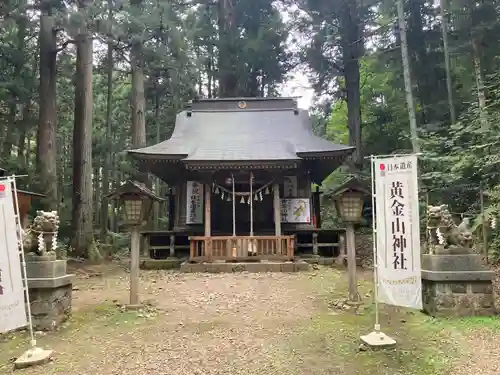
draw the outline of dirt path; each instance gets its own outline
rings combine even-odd
[[[154,318],[130,322],[124,317],[111,319],[114,323],[98,321],[87,323],[79,329],[56,337],[42,337],[40,344],[49,343],[56,353],[54,362],[48,366],[24,370],[24,374],[104,375],[111,374],[191,374],[273,374],[271,358],[294,326],[309,318],[316,311],[315,292],[308,281],[310,274],[287,274],[283,273],[263,274],[183,274],[171,272],[152,271],[141,273],[142,296],[146,299],[154,300],[157,310]],[[125,303],[127,299],[128,277],[122,271],[104,279],[98,276],[80,277],[75,284],[74,301],[75,315],[82,314],[89,306],[107,303]]]
[[[78,269],[73,301],[74,315],[68,327],[59,332],[38,336],[39,345],[55,349],[54,361],[47,365],[24,370],[15,373],[35,375],[119,375],[123,374],[180,375],[261,375],[352,375],[370,373],[381,375],[469,375],[476,372],[485,375],[499,374],[497,349],[500,324],[483,330],[483,323],[465,327],[453,327],[453,323],[433,320],[417,312],[388,307],[381,312],[381,322],[386,332],[399,343],[394,350],[372,351],[360,348],[359,335],[369,332],[373,323],[373,311],[370,301],[371,273],[359,273],[360,291],[366,303],[360,310],[337,310],[335,302],[344,297],[347,289],[345,272],[324,268],[306,273],[232,274],[182,274],[177,272],[155,271],[141,272],[141,300],[151,302],[152,308],[137,312],[122,311],[117,306],[128,301],[128,274],[121,266],[108,266]],[[11,373],[8,360],[21,353],[27,342],[25,338],[0,342],[0,373]],[[462,345],[464,340],[472,352]]]
[[[461,363],[454,369],[453,374],[456,375],[469,375],[473,374],[488,375],[498,375],[500,372],[500,333],[492,331],[488,329],[476,329],[468,335],[466,342],[472,350],[469,354],[461,358]]]

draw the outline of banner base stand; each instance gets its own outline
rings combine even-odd
[[[378,331],[373,331],[366,335],[360,337],[361,341],[368,346],[374,348],[382,348],[391,347],[395,345],[396,341],[382,332]]]
[[[19,369],[38,365],[43,364],[49,361],[53,353],[53,350],[47,350],[37,347],[33,347],[21,355],[14,363],[15,368]]]

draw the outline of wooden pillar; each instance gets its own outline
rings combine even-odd
[[[312,233],[312,245],[313,255],[317,255],[319,254],[318,243],[318,234],[316,231]]]
[[[210,237],[211,235],[211,187],[209,184],[205,184],[204,187],[204,227],[205,231],[204,233],[205,237]]]
[[[183,183],[179,183],[175,185],[174,205],[175,209],[174,214],[174,227],[177,227],[181,225],[181,217],[182,205],[186,206],[186,202],[182,200],[182,194],[185,189],[186,191],[186,185],[184,181]]]
[[[205,230],[204,234],[206,238],[204,242],[205,244],[205,256],[210,260],[211,252],[211,238],[210,240],[211,234],[211,184],[205,184],[204,187],[204,226]]]
[[[321,215],[320,196],[321,192],[320,192],[318,187],[316,187],[316,191],[312,194],[312,204],[313,216],[314,214],[316,228],[321,228]]]
[[[279,191],[279,184],[273,184],[273,201],[274,211],[275,231],[275,235],[277,236],[281,236],[281,205]]]
[[[170,231],[173,230],[176,216],[175,211],[176,207],[175,206],[175,197],[171,188],[168,195],[168,228],[166,228]]]
[[[347,252],[348,274],[348,282],[349,296],[349,300],[354,302],[359,301],[359,296],[357,287],[356,268],[356,263],[355,240],[354,225],[351,223],[346,223],[346,236]]]
[[[280,199],[279,184],[274,183],[273,186],[273,204],[274,210],[275,232],[275,236],[281,236],[281,204]],[[278,254],[282,255],[282,248],[281,239],[276,239],[276,249]]]
[[[135,306],[139,304],[139,275],[140,253],[140,246],[141,236],[139,227],[135,226],[131,230],[131,257],[130,280],[130,305]]]
[[[488,242],[487,227],[484,204],[484,194],[483,187],[481,186],[479,194],[480,194],[480,205],[482,221],[482,226],[483,248],[484,258],[487,265],[489,263],[488,258]]]
[[[339,265],[344,265],[344,263],[346,259],[346,245],[345,236],[344,234],[340,234],[339,237],[339,244],[338,242],[339,253],[335,260],[335,263]]]
[[[142,253],[144,257],[149,257],[149,236],[145,235],[144,236],[141,232],[140,236],[141,252]]]
[[[175,236],[176,235],[172,234],[170,236],[169,252],[169,256],[173,258],[174,256],[175,258]]]

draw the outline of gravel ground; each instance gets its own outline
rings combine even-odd
[[[469,354],[463,357],[461,364],[457,367],[453,373],[455,375],[469,375],[473,374],[484,375],[496,375],[500,374],[500,333],[497,326],[492,329],[489,324],[485,324],[485,327],[472,329],[466,337],[466,344],[469,348],[473,348]],[[492,267],[496,274],[493,284],[496,296],[496,303],[497,309],[500,309],[500,267]]]
[[[294,325],[309,318],[316,308],[314,304],[315,296],[307,281],[311,274],[287,274],[283,273],[261,274],[182,274],[170,272],[152,271],[141,273],[142,299],[155,301],[154,318],[142,320],[141,324],[120,321],[115,324],[87,323],[78,330],[68,335],[62,335],[57,341],[50,337],[50,346],[56,353],[54,361],[46,366],[24,370],[23,374],[99,375],[124,374],[186,375],[205,374],[264,374],[283,373],[273,368],[273,358]],[[125,303],[127,299],[128,277],[120,272],[102,279],[97,271],[88,276],[81,272],[75,285],[74,298],[74,310],[81,313],[86,307],[106,302]]]
[[[469,354],[463,357],[461,363],[452,371],[453,375],[471,375],[475,374],[480,375],[496,375],[500,374],[500,334],[487,329],[479,329],[470,334],[466,340],[467,344],[471,350]]]
[[[76,269],[77,278],[75,283],[73,305],[75,318],[68,328],[56,334],[39,336],[39,345],[49,347],[55,351],[54,360],[49,364],[20,371],[15,373],[35,375],[119,375],[123,374],[146,375],[216,375],[314,375],[359,374],[360,363],[375,364],[372,373],[393,375],[401,373],[412,375],[417,372],[396,372],[388,368],[383,369],[381,360],[394,356],[390,364],[398,367],[398,353],[383,356],[365,353],[363,358],[351,350],[357,345],[349,334],[359,337],[356,327],[353,332],[343,331],[347,326],[331,326],[337,312],[333,312],[321,323],[323,328],[311,335],[299,330],[316,323],[318,315],[325,314],[328,298],[334,290],[342,296],[346,288],[342,273],[324,268],[318,271],[291,274],[285,273],[252,274],[246,273],[222,274],[181,274],[176,272],[154,271],[141,272],[141,300],[151,303],[152,307],[141,312],[122,312],[113,305],[126,304],[128,297],[128,274],[118,265]],[[500,337],[495,330],[475,326],[456,343],[457,348],[463,340],[472,350],[453,361],[457,366],[444,373],[433,373],[433,375],[496,375],[500,373]],[[0,341],[0,373],[11,373],[2,364],[7,350],[10,356],[20,354],[27,340],[23,339],[5,348]],[[404,337],[414,337],[414,333],[401,331],[399,342],[403,353],[410,348],[404,341]],[[361,333],[367,330],[371,317],[365,315],[363,323],[353,314],[353,324],[362,324]],[[366,290],[371,273],[358,275]],[[401,329],[405,328],[397,314],[393,318]],[[340,344],[347,351],[335,353]],[[344,346],[351,341],[351,349]]]

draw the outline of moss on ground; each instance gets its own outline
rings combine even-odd
[[[154,313],[142,310],[135,311],[123,309],[113,304],[101,304],[73,313],[71,318],[60,327],[57,332],[45,333],[36,332],[37,346],[42,347],[53,348],[53,345],[59,342],[64,341],[78,340],[78,336],[83,333],[87,336],[98,335],[110,335],[117,334],[118,331],[125,330],[148,323],[150,319],[154,317]],[[8,333],[0,337],[0,373],[5,373],[12,368],[13,361],[26,350],[29,348],[29,333],[25,330]]]
[[[459,346],[462,339],[461,326],[467,326],[466,320],[436,320],[419,312],[386,306],[381,306],[380,319],[383,331],[397,341],[397,345],[390,349],[372,350],[361,344],[360,336],[372,331],[374,320],[374,311],[370,294],[372,287],[365,277],[359,283],[359,289],[365,303],[356,311],[352,309],[340,311],[328,308],[329,301],[345,298],[347,287],[344,273],[327,271],[320,271],[310,279],[312,290],[324,289],[324,304],[317,314],[297,328],[292,339],[283,345],[280,356],[288,365],[282,367],[304,369],[290,374],[301,373],[307,368],[314,374],[365,374],[388,375],[446,375],[465,348]]]
[[[463,354],[467,354],[470,349],[463,345],[465,337],[485,329],[497,333],[500,329],[500,319],[490,318],[435,319],[416,311],[381,305],[380,321],[384,332],[397,340],[397,346],[391,349],[371,350],[361,345],[360,336],[372,331],[374,320],[374,307],[371,301],[371,275],[367,273],[359,275],[359,291],[364,303],[359,307],[346,310],[333,308],[347,295],[347,280],[345,271],[321,266],[319,270],[305,274],[297,280],[300,284],[290,284],[290,288],[305,288],[309,291],[313,305],[309,316],[288,320],[290,334],[270,336],[263,347],[263,368],[246,372],[235,367],[234,373],[249,375],[265,374],[296,375],[302,374],[327,375],[349,375],[362,374],[385,375],[452,375],[453,367]],[[57,332],[37,337],[38,345],[60,349],[69,344],[71,350],[57,357],[50,369],[42,367],[25,372],[31,374],[65,373],[69,374],[78,373],[84,365],[101,359],[106,350],[113,351],[124,350],[123,336],[129,338],[148,327],[154,327],[158,324],[171,324],[165,316],[154,311],[128,311],[111,304],[102,304],[75,312],[69,322]],[[12,360],[27,348],[29,340],[26,332],[18,332],[0,338],[0,373],[8,373],[12,367]],[[200,336],[228,322],[212,314],[206,321],[198,322],[183,327],[184,335],[192,334],[199,340]],[[75,358],[76,353],[86,352],[86,358]],[[172,330],[176,329],[177,324],[172,324]]]

